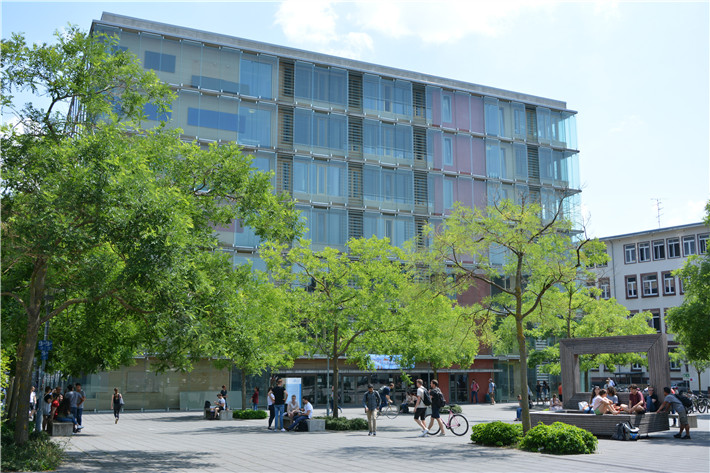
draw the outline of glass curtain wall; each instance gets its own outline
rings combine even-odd
[[[390,169],[366,164],[363,168],[363,203],[365,207],[396,211],[414,211],[414,175],[413,171],[402,169]]]
[[[347,164],[343,162],[319,160],[307,157],[296,156],[293,161],[293,197],[299,200],[319,203],[338,204],[347,204]]]

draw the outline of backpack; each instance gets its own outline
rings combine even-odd
[[[690,408],[694,405],[693,404],[692,400],[684,395],[678,394],[674,395],[682,404],[686,409]]]
[[[211,404],[210,401],[205,401],[204,405],[204,409],[209,409],[211,408]]]
[[[440,408],[445,406],[446,405],[446,401],[442,392],[439,388],[435,388],[433,391],[433,396],[431,396],[431,402],[434,407]]]
[[[624,423],[617,423],[615,427],[615,431],[611,438],[613,440],[625,441],[630,440],[630,436],[625,427]]]
[[[425,388],[424,390],[424,394],[422,397],[422,402],[423,402],[425,406],[430,406],[432,405],[432,401],[428,391]]]
[[[304,420],[300,422],[297,425],[294,430],[297,432],[308,432],[308,423]]]

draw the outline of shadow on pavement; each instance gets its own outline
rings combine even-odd
[[[122,450],[109,453],[99,450],[87,450],[80,452],[67,452],[65,463],[56,471],[61,472],[77,471],[77,469],[90,468],[92,463],[96,463],[101,471],[124,471],[140,466],[140,470],[149,470],[164,471],[174,469],[178,470],[191,469],[204,469],[217,468],[218,465],[209,461],[209,456],[202,453],[188,453],[183,451],[149,452],[138,450]]]

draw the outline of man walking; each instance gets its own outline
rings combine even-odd
[[[675,409],[678,415],[680,430],[678,434],[674,435],[675,438],[684,439],[692,439],[689,432],[690,428],[686,410],[682,403],[675,394],[672,393],[670,388],[664,387],[663,389],[666,397],[656,412],[665,412],[671,408]],[[682,434],[685,429],[686,434],[683,438]]]
[[[272,392],[274,396],[275,424],[275,429],[285,432],[283,421],[285,400],[287,397],[287,393],[283,385],[283,381],[280,377],[277,381],[277,386],[273,388]]]
[[[490,399],[492,405],[495,405],[495,390],[496,386],[492,379],[489,379],[488,392]]]
[[[86,398],[80,383],[75,383],[75,392],[77,396],[77,402],[76,415],[77,425],[83,427],[82,420],[83,408],[83,404]]]
[[[480,387],[479,386],[475,379],[473,379],[471,386],[471,402],[472,404],[475,398],[475,403],[478,404],[478,391]]]
[[[367,416],[369,432],[368,435],[372,435],[376,436],[376,423],[378,408],[380,406],[381,400],[379,393],[375,391],[372,384],[368,384],[368,389],[363,398],[363,405]]]
[[[425,398],[429,400],[428,392],[423,386],[423,379],[416,379],[417,391],[417,400],[415,406],[414,420],[422,429],[421,437],[426,437],[428,433],[428,430],[424,422],[426,415],[426,407]]]
[[[437,380],[431,380],[430,384],[431,390],[429,391],[431,402],[431,407],[432,411],[429,425],[426,430],[429,431],[433,424],[434,420],[436,420],[439,426],[440,431],[439,436],[446,436],[443,423],[440,417],[439,408],[446,404],[440,404],[439,400],[443,399],[443,395],[439,389]]]

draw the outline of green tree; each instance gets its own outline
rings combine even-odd
[[[348,242],[346,254],[328,247],[321,251],[314,251],[308,248],[309,242],[302,242],[289,250],[277,245],[268,246],[262,252],[272,277],[282,283],[281,287],[289,293],[294,313],[305,330],[306,352],[312,354],[324,354],[330,357],[333,373],[333,390],[338,391],[339,357],[347,355],[349,362],[355,362],[363,369],[368,367],[368,354],[374,353],[391,354],[411,340],[412,332],[417,331],[425,309],[433,299],[421,293],[421,286],[416,283],[416,274],[406,269],[403,263],[404,251],[390,245],[388,240],[374,237],[368,239],[352,239]],[[338,417],[338,399],[334,396],[333,415]],[[434,301],[440,300],[436,295]]]
[[[701,377],[702,373],[710,369],[710,360],[699,360],[690,358],[687,353],[684,346],[683,346],[669,353],[671,361],[680,364],[684,364],[692,366],[698,374],[698,390],[702,393]],[[691,390],[692,387],[688,386]]]
[[[431,270],[433,285],[438,285],[441,292],[462,292],[473,286],[491,288],[491,294],[476,305],[480,310],[508,320],[502,322],[514,333],[520,355],[520,379],[523,386],[527,385],[527,355],[525,331],[527,319],[538,311],[540,305],[556,285],[579,280],[588,266],[601,261],[605,245],[574,233],[571,221],[563,218],[564,198],[554,210],[546,207],[544,217],[542,206],[520,195],[520,206],[508,200],[503,200],[483,211],[479,209],[473,210],[457,204],[440,229],[429,228],[431,244],[429,249],[413,255],[418,262]],[[523,431],[531,429],[527,399],[527,390],[523,390]]]
[[[685,293],[683,302],[679,307],[671,308],[668,312],[666,319],[669,331],[675,335],[675,340],[682,344],[689,359],[701,361],[710,360],[710,325],[707,320],[710,315],[710,251],[704,254],[689,256],[686,262],[682,268],[672,273],[680,278]],[[710,227],[710,200],[705,207],[706,213],[705,224]]]
[[[226,255],[212,251],[217,245],[212,225],[227,225],[235,216],[254,228],[260,236],[290,241],[297,232],[297,216],[291,205],[272,193],[268,175],[253,172],[251,157],[242,155],[236,144],[206,149],[180,140],[178,131],[160,126],[152,130],[142,130],[143,108],[150,101],[165,111],[174,96],[153,72],[144,70],[133,55],[115,49],[115,39],[91,37],[73,26],[57,36],[57,43],[28,46],[20,34],[2,42],[2,111],[14,113],[18,121],[2,127],[2,312],[4,329],[6,316],[23,329],[10,332],[16,336],[15,390],[9,414],[15,421],[15,442],[22,445],[28,438],[28,407],[32,367],[40,327],[49,320],[62,316],[62,326],[56,333],[64,337],[54,355],[73,374],[121,363],[138,350],[156,351],[182,368],[189,367],[189,359],[209,348],[211,333],[200,329],[227,315],[219,297],[229,288],[220,281],[231,265]],[[12,101],[15,91],[30,91],[44,106],[18,106]],[[105,346],[86,349],[94,335]],[[46,295],[52,293],[55,299],[47,311]],[[81,333],[67,333],[70,328],[88,329]],[[112,350],[120,352],[114,356],[105,356]]]
[[[629,317],[629,311],[614,299],[597,299],[600,290],[578,281],[573,281],[561,284],[551,289],[541,302],[536,313],[531,316],[529,320],[533,327],[525,332],[527,336],[534,338],[576,338],[650,334],[656,332],[649,324],[651,313],[639,313]],[[605,364],[613,372],[616,365],[627,365],[631,363],[646,364],[645,358],[638,354],[605,354],[580,356],[580,370],[584,371],[588,381],[588,370],[598,368],[600,364]],[[534,368],[540,364],[543,372],[560,375],[559,343],[555,345],[542,350],[532,350],[528,362],[528,368]]]

